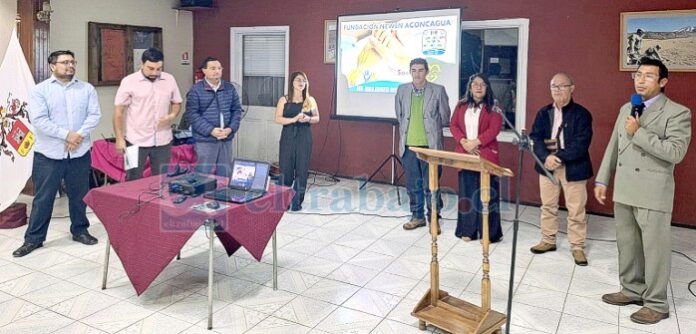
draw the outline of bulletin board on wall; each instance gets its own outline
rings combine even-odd
[[[162,50],[162,28],[103,23],[88,22],[88,79],[91,84],[99,86],[119,85],[122,78],[136,71],[140,67],[142,53],[151,46]]]

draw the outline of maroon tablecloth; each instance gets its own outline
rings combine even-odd
[[[125,180],[124,160],[123,155],[117,153],[115,149],[115,144],[102,139],[93,142],[91,153],[91,167],[104,173],[110,177],[120,182]],[[189,144],[172,146],[172,152],[170,162],[170,170],[174,169],[177,164],[183,168],[192,169],[196,161],[196,157],[193,146]],[[148,160],[143,176],[150,176],[151,174]]]
[[[167,192],[167,177],[160,175],[93,189],[83,199],[104,225],[110,241],[138,295],[142,293],[177,254],[195,231],[208,219],[215,219],[218,225],[216,233],[229,256],[242,246],[260,261],[266,246],[290,202],[294,192],[288,187],[271,185],[268,193],[264,197],[245,204],[219,202],[229,207],[213,212],[204,212],[194,209],[193,206],[211,201],[202,197],[190,198],[179,204],[173,204],[171,200],[179,195]],[[227,184],[227,179],[218,178],[218,188]]]

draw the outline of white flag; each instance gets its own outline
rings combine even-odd
[[[15,29],[12,33],[7,51],[0,67],[0,185],[0,212],[4,210],[16,200],[31,175],[34,152],[33,147],[35,139],[34,130],[29,121],[29,102],[30,92],[35,83],[17,37]]]

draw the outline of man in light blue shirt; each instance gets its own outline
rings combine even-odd
[[[91,163],[90,150],[91,146],[90,133],[98,125],[101,115],[96,90],[92,85],[74,78],[76,63],[73,52],[66,50],[52,52],[47,60],[52,72],[51,77],[34,87],[30,95],[29,116],[36,133],[36,140],[32,174],[35,191],[31,214],[23,245],[12,253],[14,257],[22,257],[41,247],[45,239],[52,214],[55,196],[64,180],[69,203],[69,213],[71,221],[71,231],[73,240],[88,245],[94,245],[99,241],[88,233],[89,222],[86,216],[86,206],[83,200],[89,189],[89,174]]]

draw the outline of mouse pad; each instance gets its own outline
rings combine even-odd
[[[219,207],[215,209],[211,208],[207,206],[207,201],[206,203],[196,204],[198,205],[193,205],[191,208],[198,211],[209,213],[216,212],[222,210],[223,210],[229,207],[230,206],[224,203],[219,203]]]

